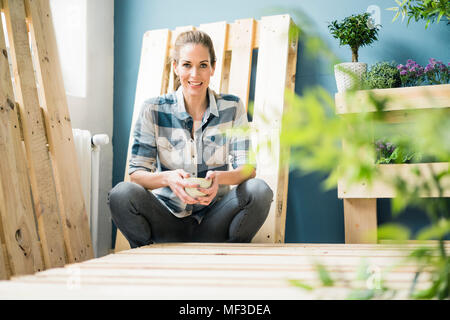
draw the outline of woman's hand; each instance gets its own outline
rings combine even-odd
[[[206,189],[204,188],[197,188],[199,192],[200,191],[206,195],[201,197],[196,198],[199,200],[199,204],[204,205],[209,205],[213,199],[214,199],[217,194],[219,186],[217,177],[215,171],[208,171],[205,178],[208,180],[211,179],[212,183],[210,187]]]
[[[191,175],[182,169],[177,169],[168,173],[167,182],[168,185],[178,198],[182,201],[187,204],[196,204],[200,202],[197,199],[190,196],[186,193],[185,188],[198,188],[199,184],[190,183],[184,180],[185,178],[189,178]]]

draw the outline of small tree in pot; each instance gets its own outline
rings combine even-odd
[[[328,25],[328,27],[333,37],[339,40],[341,45],[346,45],[350,46],[352,54],[352,63],[343,63],[335,66],[335,73],[339,93],[349,88],[354,87],[359,84],[361,77],[367,70],[367,64],[358,62],[358,54],[359,48],[371,44],[378,39],[378,29],[381,25],[374,25],[371,18],[370,14],[366,12],[361,14],[353,15],[345,18],[341,22],[333,21]]]

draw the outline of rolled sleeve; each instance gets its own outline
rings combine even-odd
[[[155,137],[155,125],[152,112],[151,105],[145,103],[142,108],[139,116],[136,122],[133,137],[134,138],[132,146],[130,159],[129,163],[128,174],[131,174],[136,171],[141,170],[152,172],[155,172],[157,168],[156,157],[157,159],[157,149]]]

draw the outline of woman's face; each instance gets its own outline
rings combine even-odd
[[[192,97],[206,96],[206,91],[209,85],[211,76],[214,74],[214,68],[211,64],[209,52],[205,46],[201,44],[187,44],[180,48],[178,63],[174,62],[174,70],[180,80],[184,95]]]

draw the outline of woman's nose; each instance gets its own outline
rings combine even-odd
[[[192,69],[191,67],[191,76],[196,76],[197,75],[199,70],[198,69],[197,67],[193,67]]]

